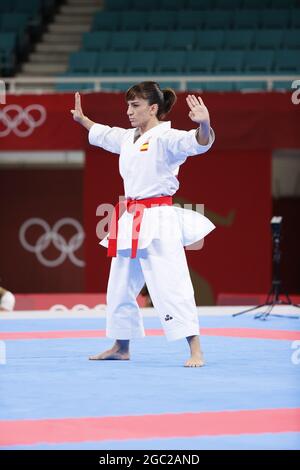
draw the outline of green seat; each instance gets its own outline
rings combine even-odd
[[[232,15],[231,11],[216,9],[215,10],[211,10],[209,11],[203,12],[203,19],[204,27],[207,29],[227,29],[231,27],[232,19]]]
[[[71,54],[69,60],[69,72],[73,73],[90,75],[96,72],[95,71],[97,66],[98,56],[97,52],[82,51],[78,51]]]
[[[195,10],[185,10],[187,11],[182,11],[177,14],[177,22],[176,20],[178,30],[184,30],[188,29],[188,30],[201,28],[203,24],[203,12]]]
[[[160,0],[132,0],[132,8],[133,10],[142,11],[148,11],[158,9],[160,8],[160,4],[161,4]]]
[[[79,91],[93,90],[94,88],[94,84],[92,83],[88,83],[81,81],[82,82],[62,83],[57,83],[54,88],[58,91],[65,92],[74,92]],[[70,72],[68,73],[59,74],[58,77],[76,77],[76,74]]]
[[[126,72],[128,74],[149,74],[153,73],[154,69],[156,56],[156,52],[152,51],[142,52],[139,51],[129,52],[129,55]]]
[[[130,9],[132,5],[132,1],[130,0],[105,0],[105,9],[108,10],[115,11],[128,10]]]
[[[264,91],[267,89],[267,85],[265,81],[238,81],[240,82],[236,82],[235,86],[237,91],[252,92],[257,92]]]
[[[223,51],[217,51],[216,57],[215,70],[219,72],[240,72],[243,67],[244,50],[225,50]]]
[[[1,0],[0,3],[0,15],[5,14],[3,13],[8,13],[13,12],[14,8],[14,3],[10,0]]]
[[[10,53],[16,48],[17,41],[17,37],[16,33],[0,33],[0,50]]]
[[[214,49],[212,50],[222,49],[224,44],[224,31],[222,30],[204,30],[200,31],[196,31],[196,37],[195,48],[198,49],[207,49],[205,50]]]
[[[196,81],[188,81],[187,84],[187,91],[202,92],[203,92],[205,88],[205,84],[204,82]]]
[[[104,31],[106,30],[111,31],[119,29],[120,23],[121,13],[118,11],[101,11],[97,13],[96,13],[93,20],[92,26],[92,30],[95,31],[99,30],[100,31]]]
[[[160,8],[164,10],[181,10],[185,8],[185,0],[175,0],[177,1],[171,0],[160,0]]]
[[[223,81],[217,82],[219,81],[209,81],[204,84],[204,91],[213,92],[219,91],[221,92],[225,92],[223,91],[229,92],[234,91],[234,83],[230,81]]]
[[[215,4],[215,0],[187,0],[186,6],[188,9],[195,10],[207,10],[211,9],[214,5]]]
[[[97,75],[109,75],[122,74],[125,72],[128,58],[128,54],[126,51],[120,52],[116,52],[102,52],[98,54],[98,65],[96,71]]]
[[[244,10],[237,10],[234,12],[233,21],[233,27],[236,29],[251,29],[258,28],[259,24],[259,10],[256,10],[246,9]]]
[[[278,9],[274,10],[266,9],[261,12],[261,27],[263,28],[274,29],[279,29],[279,28],[283,29],[287,27],[289,23],[290,13],[288,9]]]
[[[300,51],[292,50],[280,50],[276,52],[275,59],[275,70],[278,72],[299,72],[300,70]]]
[[[111,49],[116,51],[133,50],[137,47],[138,37],[138,32],[136,31],[117,31],[112,33],[110,47]]]
[[[241,8],[243,0],[216,0],[216,4],[215,2],[216,8],[223,9],[227,9],[232,10],[236,9]]]
[[[298,29],[290,29],[286,31],[285,31],[283,35],[283,43],[282,41],[283,48],[290,49],[300,49],[300,33]]]
[[[251,48],[253,43],[254,32],[251,30],[246,29],[244,30],[229,30],[225,31],[225,36],[224,45],[225,49],[242,49],[246,50]]]
[[[102,51],[106,50],[109,46],[110,43],[111,31],[96,31],[92,32],[87,32],[83,34],[82,42],[83,48],[84,50],[89,51]]]
[[[211,73],[213,69],[215,58],[215,51],[211,50],[204,50],[200,51],[188,51],[187,53],[186,70],[187,74],[195,75],[195,74],[199,75],[207,73]]]
[[[160,51],[158,54],[156,64],[156,73],[161,74],[179,74],[183,73],[185,65],[186,53],[183,51]]]
[[[271,0],[271,8],[291,8],[297,5],[297,0]]]
[[[1,31],[4,32],[15,32],[22,35],[25,31],[27,27],[27,15],[25,14],[11,13],[7,13],[2,15],[1,20]]]
[[[279,29],[278,30],[274,29],[275,30],[262,30],[256,31],[255,36],[255,47],[258,49],[270,49],[272,48],[277,49],[281,47],[283,35],[283,31]]]
[[[121,13],[121,16],[120,29],[125,30],[138,30],[145,29],[146,27],[146,16],[144,12],[140,11],[125,11]]]
[[[189,50],[193,49],[193,47],[195,39],[195,31],[193,30],[185,30],[181,31],[171,31],[167,36],[166,46],[168,49],[175,50]]]
[[[145,32],[141,32],[139,43],[140,49],[143,50],[159,50],[165,47],[167,32],[165,31],[143,31]]]
[[[149,12],[150,13],[146,15],[147,21],[147,25],[149,30],[167,30],[174,29],[176,21],[177,13],[176,11],[160,10],[154,10]]]
[[[243,0],[243,8],[248,9],[258,9],[263,8],[269,6],[270,0]]]
[[[176,81],[169,81],[163,82],[165,81],[160,81],[161,90],[162,89],[169,88],[173,88],[171,89],[178,91],[180,90],[180,82]]]
[[[291,23],[291,27],[294,28],[300,28],[300,8],[296,8],[292,10],[291,11],[290,15]]]
[[[106,82],[101,84],[101,90],[111,91],[115,91],[122,92],[126,91],[132,86],[136,83],[134,82],[121,82],[117,83],[113,82]]]
[[[274,50],[263,50],[247,51],[245,59],[245,71],[252,72],[262,72],[266,73],[270,72],[273,68],[274,60]]]
[[[293,91],[292,87],[291,89],[292,81],[285,81],[279,80],[281,81],[274,81],[273,84],[272,88],[273,90],[282,91]]]

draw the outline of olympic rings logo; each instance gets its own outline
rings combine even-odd
[[[0,137],[5,137],[12,132],[19,137],[27,137],[33,133],[34,129],[40,126],[45,122],[46,118],[46,111],[43,106],[38,104],[34,104],[30,105],[23,109],[20,105],[12,104],[4,107],[0,112],[0,121],[4,125],[5,129],[0,131]],[[21,126],[23,123],[26,125],[26,129],[22,129]]]
[[[54,312],[62,313],[63,312],[80,313],[84,312],[88,313],[92,312],[97,313],[105,313],[106,308],[106,304],[100,304],[96,305],[93,307],[89,307],[83,304],[77,304],[70,308],[69,308],[62,304],[56,304],[49,308],[49,311]]]
[[[41,264],[47,267],[56,267],[63,263],[66,259],[68,257],[73,264],[78,267],[84,267],[86,263],[75,256],[75,252],[80,248],[84,240],[85,235],[81,225],[78,221],[72,218],[63,218],[55,223],[52,229],[47,222],[40,218],[31,218],[24,222],[19,231],[19,239],[23,247],[30,252],[34,253]],[[34,244],[30,244],[27,240],[27,230],[35,226],[40,226],[44,232],[37,240]],[[56,259],[52,260],[47,259],[42,253],[48,248],[51,242],[60,253]],[[77,232],[67,241],[59,232],[61,228],[68,225],[74,227]]]

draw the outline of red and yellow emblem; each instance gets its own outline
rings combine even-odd
[[[141,145],[140,150],[141,151],[147,151],[149,146],[149,142],[145,142],[145,143]]]

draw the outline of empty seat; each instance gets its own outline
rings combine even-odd
[[[160,0],[132,0],[132,9],[137,10],[144,11],[148,11],[161,8],[160,7],[160,3],[161,4]]]
[[[280,81],[274,80],[272,85],[272,89],[274,90],[281,91],[292,91],[292,82],[290,81],[286,81],[278,80]]]
[[[129,55],[126,72],[129,74],[148,74],[153,73],[154,69],[155,62],[156,56],[156,52],[152,51],[144,52],[139,52],[135,51],[129,53]]]
[[[193,49],[193,47],[195,39],[195,31],[193,30],[186,30],[182,31],[172,31],[167,35],[166,46],[168,48],[172,50],[189,50]]]
[[[215,52],[212,50],[205,50],[200,51],[187,51],[186,70],[187,73],[193,75],[195,74],[200,75],[203,73],[210,73],[212,72],[215,59]]]
[[[111,31],[96,31],[92,32],[87,32],[83,34],[82,45],[83,45],[83,49],[87,51],[99,51],[106,50],[109,46],[111,34]]]
[[[205,83],[202,81],[188,81],[187,84],[187,90],[190,91],[196,91],[201,92],[203,91],[205,87]]]
[[[113,91],[117,91],[122,92],[126,91],[132,86],[136,83],[134,82],[117,82],[119,83],[113,82],[104,82],[102,83],[101,84],[101,90]]]
[[[203,24],[203,18],[204,12],[193,10],[188,10],[178,13],[177,18],[177,27],[179,30],[186,29],[196,29],[200,28]]]
[[[246,9],[244,10],[238,10],[234,12],[233,21],[233,27],[237,29],[249,29],[258,28],[259,22],[259,10],[256,10]]]
[[[70,55],[69,62],[69,72],[80,74],[80,73],[89,75],[94,73],[96,69],[97,64],[98,54],[95,52],[78,51],[80,52],[75,52]]]
[[[120,12],[116,11],[101,11],[97,13],[96,13],[93,20],[92,28],[94,31],[101,30],[99,31],[108,30],[114,31],[113,30],[119,29],[120,21]]]
[[[298,0],[271,0],[271,8],[291,8],[295,6]]]
[[[252,30],[244,29],[246,30],[228,30],[225,32],[225,36],[224,47],[227,49],[243,49],[245,50],[250,49],[253,43],[253,39],[254,33]]]
[[[206,82],[204,86],[204,91],[213,92],[219,91],[220,92],[226,91],[227,92],[234,91],[234,83],[230,81],[208,81],[210,82]]]
[[[240,8],[242,5],[243,0],[216,0],[216,7],[222,9],[227,9],[231,10]]]
[[[185,8],[185,0],[175,0],[177,1],[171,0],[160,0],[160,8],[167,10],[180,10]]]
[[[133,50],[137,47],[138,37],[138,32],[136,31],[116,31],[112,33],[111,37],[110,48],[117,51],[120,50],[120,51],[125,50]]]
[[[288,9],[278,9],[274,10],[266,9],[261,12],[261,27],[264,28],[268,28],[272,29],[279,28],[283,29],[287,27],[289,23],[290,13]]]
[[[243,64],[244,50],[230,50],[228,51],[218,51],[216,57],[215,70],[219,72],[241,72]]]
[[[198,49],[219,49],[223,48],[224,42],[224,31],[222,30],[206,30],[204,31],[197,31],[196,34],[196,38],[195,47]]]
[[[188,9],[201,10],[205,10],[213,8],[215,5],[215,0],[187,0],[187,1],[186,5]]]
[[[174,74],[179,74],[183,72],[185,65],[185,51],[160,51],[158,54],[155,68],[157,73]]]
[[[240,81],[236,82],[235,87],[237,91],[252,92],[259,92],[264,91],[267,89],[267,85],[265,81]]]
[[[292,50],[280,50],[276,52],[275,61],[275,67],[276,71],[281,72],[299,72],[300,70],[300,51]]]
[[[97,74],[105,75],[124,74],[127,62],[128,54],[127,52],[116,52],[104,52],[100,53],[98,57],[98,61]]]
[[[165,47],[167,32],[165,31],[143,31],[145,32],[141,32],[139,43],[139,45],[140,49],[145,50],[159,50],[164,48]]]
[[[281,47],[283,34],[282,30],[278,29],[279,30],[260,30],[255,33],[255,47],[258,49],[270,49],[272,48],[277,49]]]
[[[300,28],[300,8],[295,9],[291,10],[290,15],[290,19],[291,27],[294,28]]]
[[[231,27],[232,21],[232,12],[227,10],[226,10],[214,9],[216,10],[212,10],[203,12],[203,19],[204,27],[207,29],[226,29]]]
[[[128,10],[130,9],[132,5],[132,1],[130,0],[105,0],[105,9],[108,10],[116,11],[123,10]]]
[[[269,6],[270,0],[243,0],[243,8],[246,9],[258,9],[262,8],[267,7]]]
[[[282,42],[283,48],[296,49],[300,49],[300,31],[297,29],[292,29],[294,30],[288,29],[283,35],[283,40]]]
[[[264,72],[266,73],[271,71],[273,67],[274,61],[274,50],[256,50],[254,51],[247,51],[245,59],[245,70],[251,72]]]
[[[127,30],[138,30],[145,29],[146,27],[146,16],[144,12],[140,11],[131,11],[127,12],[127,11],[121,13],[120,29]]]
[[[167,29],[165,30],[174,29],[176,22],[177,12],[175,11],[159,10],[153,10],[146,15],[147,21],[147,25],[150,30],[160,30]]]

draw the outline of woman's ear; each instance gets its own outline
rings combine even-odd
[[[150,111],[151,115],[157,115],[158,111],[158,104],[155,103],[151,105],[151,107]]]

